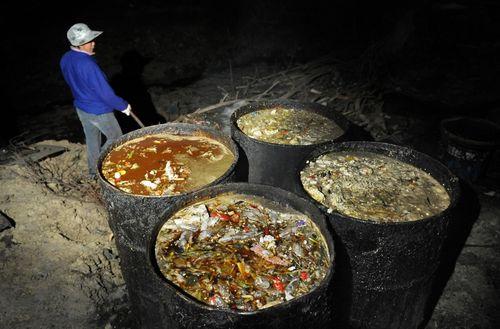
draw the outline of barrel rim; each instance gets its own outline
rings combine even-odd
[[[457,206],[461,193],[459,178],[455,175],[443,164],[438,160],[424,153],[418,151],[409,147],[382,142],[362,141],[348,141],[350,142],[332,143],[316,149],[306,156],[299,167],[296,176],[299,186],[300,192],[311,200],[329,217],[334,217],[346,221],[350,221],[364,225],[372,225],[376,227],[397,227],[412,226],[434,221],[440,218],[448,217]],[[364,146],[368,146],[375,151],[380,150],[385,151],[388,149],[398,152],[407,152],[436,165],[441,172],[448,177],[449,186],[438,181],[447,191],[450,197],[450,204],[445,210],[435,215],[411,221],[386,222],[364,219],[348,216],[336,211],[328,212],[329,208],[311,197],[308,192],[304,189],[300,176],[301,171],[306,167],[308,162],[324,154],[334,152],[333,149],[338,149],[335,151],[343,151],[350,147],[355,147],[354,151],[357,151],[357,147]],[[435,176],[420,166],[414,164],[405,159],[395,157],[396,160],[412,165],[429,174],[437,180]],[[370,152],[370,150],[362,150],[365,152]]]
[[[326,216],[309,200],[283,189],[277,187],[260,184],[244,183],[225,183],[217,185],[206,187],[190,195],[189,197],[175,200],[166,211],[159,217],[163,219],[158,222],[148,240],[147,248],[149,257],[148,263],[151,271],[154,275],[156,279],[163,283],[162,287],[173,290],[178,297],[182,298],[184,302],[196,305],[207,311],[216,311],[234,315],[250,316],[267,312],[272,312],[278,307],[282,308],[301,301],[307,298],[313,293],[322,288],[327,289],[332,282],[336,263],[335,243],[331,234]],[[267,191],[265,190],[271,190],[258,196],[265,198],[263,194],[266,194],[270,196],[269,200],[277,202],[282,206],[289,207],[301,213],[305,211],[300,211],[286,203],[272,199],[273,197],[282,196],[287,196],[287,201],[294,198],[294,202],[302,203],[312,214],[304,213],[311,218],[323,235],[329,250],[329,266],[326,274],[321,282],[307,293],[303,295],[267,308],[250,311],[245,311],[215,307],[198,300],[188,294],[165,277],[161,272],[157,263],[155,250],[156,242],[159,231],[166,221],[173,215],[180,210],[190,205],[216,197],[218,195],[234,192],[238,194],[255,195],[251,192]],[[319,225],[317,221],[323,221]]]
[[[231,134],[239,138],[243,137],[248,139],[257,144],[268,146],[279,147],[285,149],[296,149],[300,148],[307,149],[312,149],[317,147],[345,137],[351,127],[351,124],[349,120],[332,108],[313,102],[301,102],[293,100],[279,99],[272,99],[268,100],[265,100],[253,102],[239,108],[231,114],[230,121]],[[300,144],[296,145],[291,144],[271,143],[256,139],[245,134],[238,126],[237,121],[240,117],[248,113],[266,109],[278,105],[282,105],[291,107],[294,109],[307,111],[316,113],[333,121],[343,130],[342,134],[335,138],[323,142],[303,145]],[[321,112],[328,113],[331,117],[326,116]]]
[[[485,119],[476,117],[464,116],[457,116],[441,120],[440,125],[440,129],[441,133],[444,138],[465,147],[483,149],[487,150],[490,149],[494,149],[500,147],[500,125],[492,121]],[[498,135],[496,139],[492,140],[485,140],[471,139],[457,134],[451,129],[450,124],[460,123],[460,121],[468,121],[482,125],[483,125],[489,129],[496,131]]]
[[[186,123],[181,123],[171,122],[162,124],[141,128],[122,135],[116,140],[101,151],[97,164],[97,175],[102,184],[117,194],[129,197],[146,198],[173,198],[183,196],[200,190],[209,186],[218,184],[228,178],[234,170],[240,158],[238,147],[232,138],[224,134],[209,126]],[[185,128],[197,131],[203,131],[207,132],[211,135],[216,137],[215,139],[223,144],[230,149],[234,156],[233,162],[226,172],[215,180],[207,184],[196,189],[173,195],[162,195],[158,196],[152,195],[144,195],[128,193],[119,189],[108,181],[103,175],[101,170],[104,159],[114,148],[134,139],[149,135],[156,135],[154,134],[181,132]]]

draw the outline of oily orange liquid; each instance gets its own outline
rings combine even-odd
[[[200,136],[184,136],[168,134],[158,134],[132,140],[118,147],[110,152],[103,161],[102,172],[107,181],[123,191],[133,194],[146,195],[174,195],[190,191],[213,182],[227,171],[234,160],[234,156],[228,148],[216,140]]]

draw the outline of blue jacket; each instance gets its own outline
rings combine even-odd
[[[104,73],[100,68],[93,57],[89,54],[73,50],[70,50],[63,55],[60,61],[60,66],[65,80],[68,84],[74,98],[74,106],[83,111],[93,114],[102,114],[111,112],[115,109],[122,111],[125,110],[128,104],[125,100],[115,94],[108,82]]]

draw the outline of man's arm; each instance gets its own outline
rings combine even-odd
[[[130,105],[122,98],[116,95],[114,91],[110,85],[104,73],[97,64],[93,63],[89,63],[89,78],[92,82],[92,86],[93,90],[100,99],[105,103],[112,108],[117,110],[122,111],[128,115],[127,112],[130,113]]]

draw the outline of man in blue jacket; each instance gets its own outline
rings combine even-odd
[[[86,140],[89,174],[94,179],[97,174],[97,162],[101,149],[101,133],[106,136],[106,142],[102,149],[122,135],[122,131],[114,115],[113,110],[118,110],[129,116],[131,109],[130,104],[115,94],[105,75],[93,57],[95,44],[94,39],[100,35],[103,31],[93,31],[85,24],[79,23],[72,26],[67,32],[67,36],[72,48],[61,57],[60,66],[65,80],[71,89],[77,114],[82,124]]]

